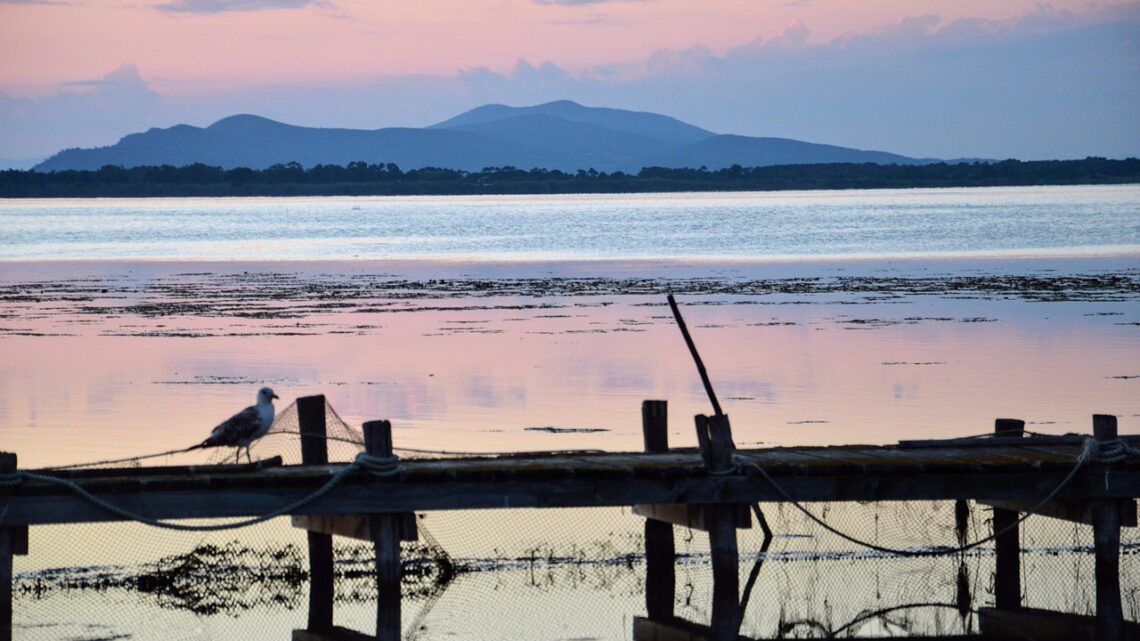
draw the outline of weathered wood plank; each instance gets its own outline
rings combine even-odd
[[[206,465],[154,466],[86,469],[49,469],[36,472],[73,480],[124,478],[134,477],[143,474],[153,477],[166,476],[184,476],[188,477],[253,472],[274,467],[280,467],[283,463],[282,457],[278,455],[265,459],[261,459],[251,463],[235,464]]]
[[[785,501],[784,496],[760,476],[690,476],[611,478],[530,476],[446,478],[423,481],[406,471],[402,480],[353,478],[298,512],[308,514],[342,514],[520,507],[581,507],[665,503],[748,503]],[[1046,495],[1059,485],[1070,469],[1064,468],[1034,471],[984,470],[927,472],[919,475],[904,469],[879,474],[873,471],[845,474],[772,474],[784,489],[802,501],[866,501],[968,499],[1005,499],[1028,500]],[[218,518],[263,514],[304,497],[329,479],[328,471],[285,467],[252,475],[240,475],[232,482],[196,483],[149,486],[143,478],[129,488],[117,487],[115,492],[92,491],[120,507],[153,518]],[[62,488],[29,482],[17,487],[12,497],[0,498],[0,513],[4,514],[2,525],[16,525],[121,520]],[[1136,498],[1140,484],[1140,469],[1135,466],[1106,472],[1081,471],[1057,496],[1058,500]]]
[[[706,504],[654,504],[652,505],[634,505],[631,510],[633,514],[674,526],[685,527],[700,531],[708,532],[710,527],[710,520]],[[740,529],[748,529],[752,528],[751,511],[749,505],[736,505],[733,513],[735,526]]]
[[[376,637],[372,635],[368,635],[349,629],[338,626],[332,626],[325,631],[317,632],[306,630],[292,630],[292,641],[375,641]]]
[[[1021,608],[1013,610],[1006,610],[990,607],[983,607],[978,610],[980,629],[983,636],[990,638],[1032,639],[1042,641],[1094,641],[1096,621],[1095,617],[1031,608]],[[1131,641],[1140,640],[1140,624],[1133,622],[1124,622],[1124,639]]]
[[[293,527],[323,534],[339,536],[370,542],[374,541],[374,536],[368,515],[354,514],[335,515],[331,514],[323,515],[292,515],[291,520]],[[405,512],[394,515],[397,520],[397,535],[401,541],[418,541],[418,529],[415,513]]]
[[[1036,514],[1044,516],[1089,525],[1094,523],[1093,511],[1090,504],[1084,501],[1053,501],[1037,508]],[[978,503],[1005,510],[1023,513],[1037,507],[1037,501],[1005,501],[979,500]],[[1137,506],[1135,501],[1131,500],[1117,501],[1121,516],[1121,525],[1127,527],[1137,527]]]

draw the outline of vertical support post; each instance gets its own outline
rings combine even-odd
[[[707,507],[711,557],[714,583],[713,590],[712,619],[710,627],[712,641],[735,641],[739,633],[741,608],[739,598],[739,557],[736,530],[736,506],[732,504],[715,504]],[[708,434],[710,471],[723,471],[731,468],[734,449],[728,417],[722,413],[710,417],[696,416],[698,433],[704,427]]]
[[[333,615],[334,587],[332,535],[309,531],[307,535],[308,541],[310,587],[308,621],[307,629],[314,632],[323,632],[333,629]],[[328,463],[326,427],[325,397],[320,395],[297,398],[298,419],[301,437],[302,463],[306,465],[322,465]]]
[[[1020,562],[1020,538],[1017,523],[1019,512],[994,507],[992,525],[994,533],[1010,528],[995,538],[995,606],[1000,609],[1019,609],[1021,605]],[[1025,423],[1021,420],[1000,418],[995,420],[995,438],[1021,438]]]
[[[1121,512],[1120,502],[1115,500],[1104,500],[1093,502],[1092,509],[1094,533],[1096,596],[1097,601],[1095,636],[1096,641],[1122,641],[1124,637],[1124,625],[1119,576]],[[1117,438],[1117,417],[1109,415],[1093,415],[1094,438],[1102,445]]]
[[[377,610],[376,637],[377,641],[399,641],[401,633],[401,590],[402,568],[399,523],[399,515],[390,513],[374,514],[369,517],[374,546],[376,562]],[[385,420],[364,422],[363,427],[366,451],[370,456],[389,457],[394,453],[390,422]]]
[[[12,641],[12,628],[13,610],[12,605],[13,557],[15,553],[17,532],[15,527],[0,527],[0,641]],[[17,457],[16,453],[0,452],[0,474],[7,474],[14,473],[17,468]]]
[[[646,586],[646,606],[648,617],[656,621],[666,621],[674,617],[675,577],[675,545],[673,524],[648,518],[645,522]],[[667,400],[644,400],[642,406],[642,423],[645,452],[665,452],[669,450],[668,441]]]

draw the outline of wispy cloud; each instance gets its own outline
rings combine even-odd
[[[325,8],[332,8],[334,4],[326,0],[175,0],[154,6],[161,11],[176,13],[209,14],[228,12],[237,12],[262,11],[280,9],[296,9],[311,6]]]
[[[627,2],[649,2],[653,0],[533,0],[534,4],[548,6],[556,5],[559,6],[581,6],[594,5],[606,3]]]

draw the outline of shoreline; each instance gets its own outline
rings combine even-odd
[[[540,278],[584,276],[646,276],[651,273],[661,280],[699,277],[713,274],[743,278],[779,278],[833,275],[849,272],[915,274],[927,276],[942,271],[950,274],[990,272],[1001,275],[1040,271],[1052,273],[1128,272],[1140,269],[1140,246],[1115,252],[1093,253],[1011,255],[1007,252],[983,255],[923,256],[781,257],[748,259],[711,257],[689,258],[552,259],[482,260],[415,258],[240,260],[220,260],[118,258],[114,259],[0,259],[5,268],[0,283],[50,275],[55,278],[117,274],[125,277],[142,271],[151,278],[214,273],[286,273],[465,278]]]

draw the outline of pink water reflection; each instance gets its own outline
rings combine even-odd
[[[640,450],[640,401],[651,397],[670,400],[672,445],[694,445],[691,416],[711,409],[662,295],[546,296],[531,292],[479,298],[400,299],[384,294],[342,307],[295,300],[268,301],[280,314],[243,316],[191,308],[192,295],[154,316],[125,308],[173,300],[149,279],[177,272],[167,264],[134,265],[119,282],[96,284],[86,294],[0,302],[0,422],[5,450],[17,451],[25,468],[163,451],[198,443],[218,421],[251,402],[259,385],[273,385],[285,406],[298,396],[321,393],[351,425],[375,418],[391,418],[398,447],[482,451],[578,448]],[[949,298],[931,295],[727,295],[711,293],[679,297],[739,444],[822,444],[941,437],[987,432],[998,416],[1019,417],[1041,432],[1088,432],[1092,413],[1117,413],[1123,432],[1136,432],[1140,406],[1138,307],[1134,299],[1037,303],[1010,297]],[[122,274],[123,266],[101,264],[8,271],[6,282],[64,282],[80,273]],[[483,279],[518,276],[519,266],[448,267]],[[354,267],[360,273],[399,274],[404,265]],[[643,271],[671,276],[678,267],[642,266]],[[530,429],[544,427],[609,431],[558,433]],[[724,266],[687,267],[712,274]],[[305,268],[327,275],[328,265]],[[235,293],[234,305],[250,304]],[[122,290],[123,281],[143,286]]]

